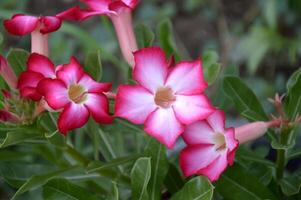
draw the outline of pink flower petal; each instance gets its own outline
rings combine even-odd
[[[239,143],[237,139],[235,139],[235,133],[234,128],[228,128],[224,133],[226,144],[227,148],[231,151],[235,150],[238,147]]]
[[[57,17],[62,20],[71,20],[80,21],[81,19],[80,15],[81,11],[80,6],[75,6],[71,8],[57,14],[56,17]]]
[[[67,105],[70,101],[68,97],[68,91],[65,85],[61,80],[55,79],[51,79],[47,78],[49,79],[44,79],[41,81],[39,83],[37,89],[38,87],[38,92],[43,95],[47,103],[52,109],[57,110],[61,109]]]
[[[74,57],[72,57],[69,64],[65,64],[61,69],[57,71],[57,75],[58,79],[60,79],[65,83],[67,87],[73,84],[77,84],[78,82],[84,74],[84,72],[79,63]]]
[[[58,125],[59,131],[65,135],[70,131],[74,129],[82,127],[88,121],[89,117],[89,112],[87,108],[86,108],[84,104],[81,104],[69,103],[64,109],[62,113],[60,115],[58,121]]]
[[[153,112],[156,108],[157,107],[154,102],[154,98],[152,94],[141,86],[137,86],[121,85],[118,89],[115,106],[115,116],[124,118],[136,124],[143,124],[151,112]]]
[[[184,140],[187,145],[204,144],[214,144],[213,140],[214,132],[213,130],[208,123],[204,120],[203,121],[199,121],[194,123],[187,126],[186,127],[184,132],[182,136]]]
[[[32,53],[29,57],[27,62],[28,70],[42,74],[45,77],[54,78],[55,76],[55,67],[51,60],[45,56],[36,53]]]
[[[91,10],[97,11],[108,12],[109,10],[109,5],[110,5],[112,1],[110,0],[81,0],[81,2],[82,2],[88,6]]]
[[[225,127],[225,115],[223,111],[217,110],[207,118],[207,121],[209,124],[215,131],[216,132],[224,133]]]
[[[95,94],[89,93],[91,94],[87,94],[87,99],[84,103],[85,105],[88,109],[93,118],[96,122],[104,124],[108,124],[112,123],[113,119],[109,114],[109,102],[107,98],[102,94]]]
[[[36,72],[30,71],[25,71],[19,76],[18,85],[19,86],[17,86],[21,93],[22,98],[23,97],[30,98],[35,101],[40,99],[42,97],[37,93],[36,88],[38,84],[44,77],[42,74]]]
[[[184,62],[178,63],[170,73],[168,77],[165,85],[171,87],[176,94],[187,95],[192,95],[199,94],[203,93],[206,88],[207,88],[207,84],[204,79],[200,60],[196,60],[198,61],[188,62]]]
[[[58,17],[48,16],[44,16],[46,17],[41,17],[41,20],[40,18],[42,25],[43,23],[43,27],[40,30],[41,33],[44,34],[56,31],[57,30],[61,27],[62,21]]]
[[[128,11],[131,11],[131,7],[128,6],[128,5],[121,1],[117,1],[110,3],[109,8],[109,10],[117,12],[115,13],[118,14],[124,11],[124,9],[128,9]]]
[[[207,166],[215,160],[220,154],[218,154],[215,150],[214,145],[200,144],[199,145],[195,145],[189,146],[183,149],[180,154],[180,166],[185,176],[190,176],[196,174],[201,169]]]
[[[39,21],[37,17],[29,16],[22,14],[19,14],[15,15],[10,19],[4,21],[4,25],[7,31],[12,34],[15,35],[22,36],[32,32],[33,31],[37,28]]]
[[[128,6],[133,10],[134,10],[139,2],[139,0],[122,0],[123,2],[124,3]]]
[[[164,109],[162,109],[158,108],[158,109],[150,114],[146,121],[145,125],[145,129],[144,129],[147,133],[155,138],[165,145],[170,149],[173,148],[174,145],[178,137],[183,133],[184,129],[182,125],[177,119],[172,108]]]
[[[151,48],[146,48],[139,50],[134,53],[135,65],[135,67],[133,73],[133,78],[141,85],[152,92],[153,93],[155,93],[158,88],[163,86],[166,78],[168,69],[167,68],[168,64],[164,53],[162,49],[158,47],[149,47]]]
[[[19,89],[21,97],[28,98],[34,101],[38,101],[43,97],[37,92],[35,87],[25,87],[20,89]]]
[[[202,120],[206,118],[215,111],[215,109],[210,103],[209,99],[204,95],[196,95],[190,96],[176,95],[176,100],[173,105],[174,110],[176,115],[180,122],[184,123],[185,124],[190,124],[198,120]]]
[[[228,164],[227,157],[226,153],[224,153],[214,160],[211,164],[204,168],[199,170],[197,173],[197,174],[202,175],[204,175],[209,178],[209,180],[213,182],[219,179],[220,175],[224,172],[227,167]]]
[[[81,77],[81,78],[78,83],[81,85],[82,85],[89,91],[87,92],[97,93],[106,92],[110,90],[112,85],[111,83],[99,83],[93,80],[89,75],[85,74]]]

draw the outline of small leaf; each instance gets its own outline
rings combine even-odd
[[[102,70],[101,55],[100,50],[90,52],[86,58],[84,68],[87,73],[96,81],[100,81],[102,77]]]
[[[91,192],[84,188],[70,182],[65,179],[59,178],[61,179],[53,179],[47,182],[47,184],[43,186],[43,199],[46,200],[62,199],[67,200],[97,200],[98,198],[91,194]]]
[[[282,192],[287,196],[291,196],[299,193],[301,185],[301,181],[300,177],[294,176],[290,177],[286,177],[282,179],[281,178],[280,184]]]
[[[137,41],[139,48],[143,48],[152,46],[155,36],[151,29],[147,26],[143,24],[140,24],[135,27],[135,30]]]
[[[184,183],[183,179],[178,169],[175,165],[175,164],[170,163],[168,172],[164,181],[164,183],[170,193],[173,194],[180,190],[183,187]]]
[[[70,167],[68,168],[67,168],[44,174],[41,175],[37,175],[33,176],[26,181],[18,190],[14,195],[12,198],[12,200],[16,198],[18,196],[30,190],[36,189],[37,188],[43,185],[49,181],[50,180],[64,173],[73,169],[75,169],[75,167]]]
[[[180,60],[180,56],[178,52],[177,51],[178,48],[177,48],[174,37],[173,32],[172,22],[168,19],[163,19],[159,24],[157,28],[157,34],[159,41],[160,45],[168,56],[175,55],[175,57],[177,61]]]
[[[225,199],[238,200],[261,200],[266,199],[275,200],[277,199],[272,192],[255,177],[246,172],[243,168],[237,164],[228,168],[227,173],[222,174],[219,180],[215,184],[216,189]]]
[[[169,168],[169,163],[167,159],[166,152],[166,147],[151,137],[146,148],[145,153],[146,156],[151,158],[151,177],[148,188],[149,199],[152,200],[156,200],[161,199],[161,188],[163,184],[163,182],[165,178]]]
[[[9,146],[14,145],[25,142],[30,140],[35,139],[41,138],[41,137],[36,131],[32,131],[25,129],[17,129],[17,130],[6,133],[6,137],[5,138],[0,144],[0,148],[4,148]]]
[[[207,80],[208,85],[211,85],[216,81],[221,70],[221,64],[215,63],[216,64],[212,64],[209,68],[204,69],[204,75],[206,82]]]
[[[223,83],[223,89],[227,97],[232,100],[234,104],[240,113],[252,112],[256,114],[257,115],[257,119],[255,120],[267,120],[268,118],[262,106],[256,96],[253,92],[240,78],[232,76],[228,76],[224,78]],[[249,119],[253,121],[255,119]]]
[[[147,188],[151,175],[151,165],[150,158],[142,157],[144,158],[139,158],[135,163],[131,171],[132,194],[132,199],[135,200],[148,200],[149,197],[148,196]]]
[[[208,179],[202,176],[197,176],[199,177],[196,177],[187,182],[181,190],[174,195],[172,197],[170,200],[184,200],[182,199],[189,200],[211,200],[213,197],[213,192],[214,188],[213,186]]]
[[[119,200],[119,192],[118,187],[116,182],[112,182],[113,186],[113,190],[112,193],[113,194],[111,199],[114,200]]]
[[[7,59],[9,63],[14,70],[17,76],[18,76],[22,73],[21,72],[25,71],[27,64],[27,60],[29,56],[29,52],[26,51],[22,49],[16,49],[18,48],[10,50],[7,56]]]

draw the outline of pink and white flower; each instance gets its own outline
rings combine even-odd
[[[123,85],[119,86],[116,99],[115,110],[115,116],[127,119],[135,124],[145,124],[144,130],[169,148],[173,147],[177,138],[184,132],[184,125],[190,124],[196,121],[204,119],[210,115],[215,110],[211,105],[207,97],[203,93],[207,86],[207,84],[204,79],[200,60],[189,62],[181,62],[170,68],[165,55],[161,48],[157,47],[152,47],[139,50],[134,53],[135,63],[135,67],[133,73],[133,79],[139,84],[135,85]]]
[[[15,73],[5,58],[1,55],[0,56],[0,74],[2,77],[6,82],[10,88],[15,89],[17,86],[17,81],[18,81],[17,77]]]
[[[90,114],[96,122],[106,124],[111,123],[113,119],[109,114],[109,107],[108,100],[104,94],[106,92],[111,88],[111,84],[107,83],[100,83],[96,82],[89,76],[85,74],[79,63],[75,58],[71,58],[71,62],[60,67],[60,68],[57,72],[57,79],[46,78],[41,81],[38,86],[38,92],[45,97],[44,98],[49,106],[54,110],[61,111],[58,121],[58,128],[61,133],[66,134],[73,129],[81,127],[88,121]]]
[[[45,56],[35,53],[34,53],[29,56],[27,63],[27,70],[21,73],[19,77],[18,86],[17,86],[19,90],[22,97],[29,98],[35,101],[37,101],[41,100],[42,96],[37,90],[37,86],[41,80],[45,79],[46,78],[56,78],[56,73],[55,71],[56,69],[54,65],[50,59]]]
[[[99,15],[104,15],[109,16],[114,26],[119,42],[122,53],[127,62],[133,67],[134,61],[133,56],[133,52],[137,50],[137,44],[135,36],[133,29],[132,21],[132,17],[131,13],[136,7],[139,1],[137,0],[80,0],[87,5],[88,9],[82,9],[78,6],[72,8],[68,10],[57,15],[59,17],[63,19],[72,20],[80,20],[78,21],[84,20],[92,16]]]
[[[38,53],[43,55],[48,56],[48,34],[57,30],[61,27],[62,22],[60,18],[53,16],[42,16],[38,17],[21,14],[16,14],[10,19],[4,20],[4,26],[8,32],[14,35],[21,36],[27,35],[27,34],[31,33],[31,52],[34,53]]]
[[[208,177],[212,181],[216,181],[223,172],[227,167],[228,165],[232,165],[234,161],[235,152],[238,147],[239,142],[235,138],[235,133],[234,128],[225,129],[225,117],[223,111],[216,111],[205,120],[199,121],[194,123],[187,126],[182,136],[185,142],[188,146],[181,151],[180,156],[180,166],[185,176],[198,175],[203,175]]]

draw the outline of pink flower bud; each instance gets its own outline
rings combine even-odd
[[[247,142],[261,137],[267,132],[268,128],[280,126],[281,122],[280,120],[273,120],[275,121],[266,122],[260,121],[251,123],[235,128],[235,138],[240,142],[238,143],[242,144]]]
[[[2,110],[4,109],[0,110],[0,122],[18,123],[22,121],[21,120],[19,117],[12,113],[6,110]]]
[[[48,40],[48,34],[42,34],[39,29],[37,29],[31,33],[31,53],[37,53],[44,56],[48,57],[49,53]]]
[[[11,88],[16,88],[18,80],[13,70],[4,57],[0,55],[0,74],[7,83]]]

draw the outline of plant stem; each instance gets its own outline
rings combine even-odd
[[[277,149],[276,171],[276,176],[277,180],[281,180],[279,179],[283,178],[284,168],[285,170],[286,161],[287,149],[285,148],[281,149]],[[289,127],[283,127],[281,130],[280,134],[279,143],[283,145],[287,145],[289,139],[290,131],[291,133],[291,128]]]

